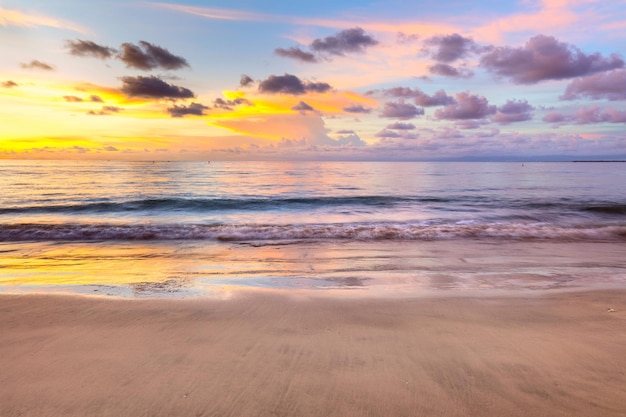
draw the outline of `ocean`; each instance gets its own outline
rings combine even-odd
[[[626,163],[556,162],[552,163],[412,162],[206,162],[0,161],[0,293],[54,292],[126,297],[179,297],[202,296],[228,297],[240,290],[303,292],[350,296],[506,293],[626,286]]]

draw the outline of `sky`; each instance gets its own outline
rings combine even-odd
[[[156,1],[112,0],[0,0],[0,159],[209,160],[465,160],[512,161],[598,159],[626,159],[626,4],[621,0],[537,0],[501,1],[437,0],[340,1],[180,0]]]

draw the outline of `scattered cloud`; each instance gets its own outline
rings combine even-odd
[[[283,75],[271,75],[266,79],[259,83],[259,91],[263,93],[276,94],[282,94],[299,95],[308,92],[314,92],[323,93],[328,91],[332,88],[329,84],[321,82],[302,81],[297,76],[290,74],[285,74]]]
[[[354,104],[352,105],[343,107],[342,110],[349,113],[362,113],[366,114],[371,113],[372,109],[359,104]]]
[[[130,43],[123,43],[118,58],[125,63],[127,67],[145,70],[152,70],[158,68],[169,70],[174,70],[189,66],[188,62],[183,58],[172,54],[166,49],[145,41],[140,41],[138,45]]]
[[[617,69],[612,71],[603,73],[596,74],[580,78],[574,80],[567,86],[564,94],[561,98],[567,100],[571,100],[585,97],[595,99],[607,99],[612,101],[621,100],[626,100],[626,69]]]
[[[244,74],[242,74],[240,78],[240,86],[242,87],[246,87],[252,84],[254,84],[254,80],[249,76]]]
[[[66,41],[66,48],[69,49],[69,53],[76,56],[90,56],[102,59],[106,59],[111,58],[117,53],[116,49],[105,46],[99,45],[92,41],[84,40],[70,40]]]
[[[497,112],[496,106],[490,105],[485,97],[476,95],[472,95],[468,92],[461,92],[456,95],[455,103],[447,105],[441,109],[436,110],[435,114],[435,118],[439,120],[459,120],[482,119]]]
[[[7,26],[30,27],[39,27],[37,26],[52,27],[58,29],[66,29],[85,34],[86,30],[74,23],[47,16],[27,13],[17,10],[13,10],[0,7],[0,26],[9,27]]]
[[[49,71],[53,71],[54,67],[38,60],[32,60],[31,62],[27,63],[22,63],[20,64],[21,68],[26,69],[39,69]]]
[[[452,66],[448,64],[442,63],[438,63],[428,67],[431,74],[433,74],[453,78],[470,78],[474,75],[472,71],[464,68],[459,69]]]
[[[335,35],[323,38],[315,39],[308,47],[311,52],[308,52],[299,47],[281,48],[275,49],[275,53],[280,56],[295,59],[303,62],[312,63],[319,62],[325,59],[330,59],[330,56],[344,56],[348,54],[365,52],[366,48],[377,45],[378,41],[359,27],[342,30]]]
[[[77,96],[73,96],[67,95],[62,98],[67,102],[82,102],[85,101],[81,98]]]
[[[424,108],[414,106],[413,104],[400,102],[386,102],[380,117],[391,118],[395,118],[401,120],[406,120],[411,119],[424,114]]]
[[[502,125],[507,125],[511,123],[520,122],[530,120],[534,117],[532,113],[534,109],[526,100],[508,100],[504,105],[497,107],[497,111],[491,118],[491,120]]]
[[[395,87],[383,90],[383,95],[398,98],[413,98],[416,105],[424,107],[442,106],[455,103],[455,99],[451,96],[447,95],[445,91],[441,89],[437,91],[432,95],[429,95],[418,88],[412,89],[409,87]]]
[[[292,107],[291,106],[291,110],[303,112],[310,111],[314,111],[314,108],[306,103],[302,101],[300,101],[300,102]]]
[[[548,123],[552,123],[556,126],[570,123],[582,125],[604,123],[626,123],[626,111],[610,108],[604,109],[594,105],[594,106],[585,107],[578,109],[574,114],[567,114],[553,110],[546,114],[542,120]]]
[[[159,99],[163,98],[170,99],[183,99],[195,97],[194,93],[190,90],[186,88],[170,84],[154,76],[127,76],[121,78],[123,85],[121,91],[129,97],[140,97],[154,99]]]
[[[101,116],[109,115],[114,113],[118,113],[124,109],[116,106],[103,106],[101,110],[99,111],[91,111],[87,112],[88,115]]]
[[[167,109],[167,111],[172,117],[176,118],[180,118],[189,115],[201,116],[205,115],[204,111],[210,108],[200,103],[192,103],[187,106],[183,105],[175,105]]]
[[[416,128],[415,124],[409,123],[396,122],[386,126],[386,129],[397,130],[412,130]]]
[[[231,100],[226,99],[218,98],[213,101],[214,108],[220,108],[226,110],[232,111],[235,107],[244,104],[250,106],[254,104],[243,97],[239,97]]]
[[[624,67],[624,60],[616,54],[605,57],[598,53],[586,54],[581,51],[575,46],[562,42],[551,36],[538,35],[529,39],[523,47],[497,47],[482,56],[481,65],[498,76],[510,78],[516,84],[532,84],[547,80],[556,80],[572,78]]]
[[[427,51],[430,51],[430,56],[437,61],[443,63],[450,63],[474,53],[484,52],[485,48],[480,46],[474,42],[471,38],[466,38],[456,33],[450,35],[440,36],[436,36],[426,39],[424,42]],[[430,50],[429,48],[433,48],[435,50]]]
[[[7,88],[11,88],[19,86],[17,85],[19,84],[11,80],[8,80],[1,83],[2,87]]]

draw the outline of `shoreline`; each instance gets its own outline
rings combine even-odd
[[[443,416],[526,416],[530,415],[573,416],[619,416],[626,407],[626,358],[623,352],[626,341],[626,290],[582,290],[508,295],[355,298],[244,293],[227,300],[201,298],[179,299],[109,299],[101,297],[48,294],[0,295],[0,411],[1,416],[37,415],[56,416],[163,416],[181,415],[216,416],[393,416],[416,415]]]

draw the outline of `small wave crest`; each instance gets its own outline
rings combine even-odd
[[[223,241],[338,240],[374,241],[389,240],[417,240],[482,239],[579,241],[596,240],[626,240],[626,225],[566,226],[537,223],[533,224],[470,224],[465,223],[453,224],[423,225],[392,223],[361,223],[357,224],[241,225],[207,225],[203,224],[189,225],[153,224],[143,225],[79,224],[22,224],[0,225],[0,242],[21,241],[88,241],[203,240]]]

